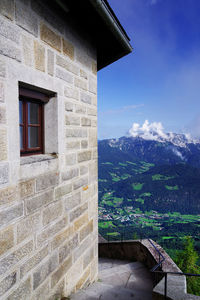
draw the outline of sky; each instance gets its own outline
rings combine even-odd
[[[161,124],[164,132],[189,133],[193,136],[200,138],[200,19],[199,15],[200,9],[200,0],[108,0],[115,13],[131,39],[131,44],[133,48],[133,52],[107,67],[98,72],[98,139],[113,138],[117,138],[128,134],[131,127],[143,129],[143,124]]]

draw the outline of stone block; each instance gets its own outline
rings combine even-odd
[[[40,71],[45,72],[45,47],[41,46],[43,45],[38,42],[39,41],[34,41],[34,50],[35,64],[35,68]]]
[[[81,143],[81,148],[84,149],[88,148],[88,141],[86,140],[82,140]]]
[[[64,39],[62,39],[63,45],[63,54],[67,56],[72,60],[74,60],[74,46],[68,41]]]
[[[63,210],[62,202],[60,201],[57,202],[52,204],[47,207],[43,212],[43,225],[45,226],[57,218],[62,215],[62,208]]]
[[[90,119],[86,117],[82,117],[81,120],[81,126],[91,126],[91,119]]]
[[[80,49],[77,49],[76,54],[76,58],[78,62],[79,62],[85,67],[91,70],[91,60],[87,54],[82,51],[84,50]]]
[[[65,110],[68,112],[73,112],[73,107],[74,107],[73,103],[69,102],[65,102]]]
[[[33,273],[33,289],[35,290],[49,275],[51,273],[58,267],[58,257],[57,253],[55,253]]]
[[[88,203],[84,203],[83,205],[76,208],[70,213],[70,222],[73,222],[76,218],[80,217],[83,213],[87,211],[88,207]]]
[[[14,18],[14,0],[1,0],[0,3],[0,14],[1,14],[10,19],[11,20],[15,19]]]
[[[5,37],[1,36],[0,37],[0,54],[16,60],[20,62],[21,60],[21,53],[20,49],[14,46],[12,42],[6,39]]]
[[[0,297],[4,295],[3,294],[7,292],[16,282],[16,274],[17,276],[16,272],[15,272],[11,274],[5,278],[0,282]]]
[[[89,91],[94,94],[97,94],[97,83],[96,79],[90,78],[89,81]]]
[[[77,234],[69,240],[67,242],[64,246],[60,247],[59,252],[59,263],[62,263],[65,259],[66,258],[70,256],[73,250],[77,247],[78,243],[78,234]]]
[[[86,177],[82,177],[84,178],[81,178],[75,181],[73,185],[74,190],[75,190],[82,187],[83,188],[88,185],[88,178]]]
[[[26,36],[22,36],[22,40],[23,54],[24,63],[28,66],[32,66],[33,64],[33,41],[30,37]]]
[[[33,250],[34,247],[33,242],[34,241],[29,241],[29,242],[22,246],[21,247],[10,254],[2,259],[1,258],[0,265],[0,275],[4,274],[5,273],[11,268],[24,258],[29,256]]]
[[[74,138],[81,137],[79,138],[83,137],[81,138],[87,137],[87,129],[83,128],[67,128],[66,131],[66,137],[70,137]]]
[[[70,169],[69,169],[62,173],[62,180],[64,181],[69,180],[73,178],[78,176],[79,174],[79,169],[77,168],[72,168]]]
[[[75,112],[79,114],[85,114],[86,112],[86,107],[82,105],[75,105]]]
[[[2,82],[0,82],[0,102],[4,102],[4,86]],[[0,63],[0,77],[2,73],[1,70],[1,61]]]
[[[94,249],[93,247],[89,249],[85,255],[83,259],[83,267],[84,269],[88,266],[91,261],[92,263],[92,261],[94,257]]]
[[[57,185],[59,182],[59,177],[58,173],[47,173],[47,174],[40,176],[36,178],[36,190],[37,192]]]
[[[76,164],[77,162],[77,160],[76,153],[73,153],[65,155],[65,164],[66,166],[70,166]]]
[[[92,71],[95,76],[97,73],[97,63],[93,61],[92,64]]]
[[[51,280],[51,287],[53,288],[64,275],[65,277],[65,275],[69,269],[72,265],[72,256],[71,256],[67,259],[66,259],[56,272],[52,275]]]
[[[41,39],[53,48],[60,52],[61,50],[61,37],[54,32],[44,24],[41,24],[40,27],[40,35]]]
[[[48,294],[49,296],[50,291],[50,287],[49,280],[51,278],[47,279],[44,283],[40,285],[41,286],[37,288],[35,292],[33,298],[32,296],[31,300],[43,300],[45,299]],[[57,298],[52,299],[54,300]]]
[[[43,248],[37,253],[26,261],[20,268],[20,278],[24,277],[27,273],[37,265],[46,257],[47,257],[48,253],[48,246],[46,246]]]
[[[87,80],[88,78],[88,76],[86,72],[82,69],[80,69],[80,77],[81,77]]]
[[[92,108],[88,108],[87,110],[87,114],[91,116],[97,116],[97,109]]]
[[[35,191],[35,181],[36,180],[32,179],[27,181],[19,183],[20,196],[22,199],[25,198],[29,197],[33,195],[34,195]]]
[[[86,93],[82,92],[80,95],[80,97],[81,101],[87,104],[91,104],[92,100],[92,97]]]
[[[78,246],[79,247],[75,249],[74,254],[74,261],[78,260],[87,250],[91,246],[92,240],[92,238],[93,237],[89,236]]]
[[[88,173],[88,166],[84,165],[81,165],[80,168],[80,175],[84,175]]]
[[[48,8],[48,2],[44,1],[36,0],[31,0],[31,7],[36,14],[40,16],[42,20],[44,20],[49,23],[52,27],[56,29],[60,32],[63,33],[64,31],[64,22],[60,18],[58,15],[55,10],[49,9]]]
[[[20,42],[20,35],[18,30],[17,29],[11,22],[6,20],[6,19],[0,17],[0,35],[1,35],[17,44],[21,43]]]
[[[80,126],[80,117],[69,115],[65,115],[65,125],[71,125]]]
[[[61,70],[63,69],[56,68],[56,77],[67,82],[71,84],[73,83],[73,76],[69,73],[65,71]]]
[[[91,151],[87,150],[88,151],[85,151],[78,153],[78,161],[79,163],[84,161],[88,161],[91,160],[91,155],[92,155]]]
[[[55,189],[55,198],[57,199],[64,196],[68,194],[72,191],[72,184],[70,183],[68,184],[67,184],[60,186]]]
[[[14,246],[14,235],[13,226],[12,228],[11,226],[1,231],[0,232],[0,255],[4,254],[5,252],[6,254],[6,251]]]
[[[21,300],[25,300],[29,299],[31,292],[31,278],[29,277],[26,281],[21,283],[18,287],[12,294],[8,296],[7,300],[16,300],[20,299]]]
[[[66,149],[69,150],[76,150],[80,149],[80,141],[68,141],[70,142],[66,142]]]
[[[72,209],[79,205],[81,202],[81,193],[79,192],[77,193],[76,193],[70,196],[65,199],[65,208],[67,211]]]
[[[49,75],[53,76],[54,74],[54,52],[49,49],[47,51],[47,70]]]
[[[87,82],[79,78],[75,78],[74,85],[75,83],[75,87],[85,90],[87,90]]]
[[[64,280],[61,280],[59,284],[56,285],[55,289],[53,289],[53,292],[51,288],[51,295],[48,299],[48,300],[52,300],[59,299],[60,300],[61,296],[62,295],[66,294],[65,283],[65,278],[62,279]]]
[[[5,204],[7,205],[11,203],[16,200],[18,200],[19,196],[18,198],[18,191],[17,186],[10,186],[6,188],[0,190],[0,206]]]
[[[95,128],[91,128],[90,130],[89,128],[89,146],[92,147],[97,147],[97,130]]]
[[[30,33],[37,37],[38,35],[38,20],[35,16],[30,8],[22,3],[21,1],[17,1],[16,4],[16,11],[15,9],[16,21],[17,25],[18,25],[29,32]]]
[[[64,95],[69,98],[76,99],[74,100],[79,100],[79,90],[74,88],[66,87],[65,87],[64,91]]]
[[[74,230],[77,231],[84,225],[88,223],[89,222],[88,218],[88,214],[87,213],[83,215],[77,219],[74,223]]]
[[[74,232],[73,227],[72,225],[71,227],[69,227],[62,232],[56,235],[53,240],[51,244],[51,246],[52,250],[53,250],[58,247],[65,241],[70,237],[72,236]]]
[[[96,148],[92,150],[92,159],[96,159],[94,160],[98,159],[98,149]]]
[[[53,225],[52,225],[44,230],[44,231],[37,236],[37,243],[39,247],[46,243],[47,241],[60,231],[64,229],[68,224],[68,219],[65,215],[65,217]]]
[[[92,98],[92,105],[97,106],[97,95],[93,95]]]
[[[1,106],[0,107],[0,124],[5,124],[6,122],[6,111],[5,107]]]
[[[60,56],[57,55],[56,58],[56,64],[61,67],[70,72],[76,75],[80,74],[79,73],[79,70],[77,66],[76,66],[71,62],[70,62],[64,58]]]
[[[23,208],[23,203],[21,203],[16,205],[15,205],[11,207],[4,209],[0,211],[0,226],[2,226],[23,216],[24,209]]]
[[[97,120],[96,119],[91,121],[91,126],[93,127],[97,127]]]
[[[93,220],[91,220],[88,224],[83,227],[80,232],[80,241],[81,241],[87,237],[93,230]]]
[[[91,280],[93,281],[97,281],[98,277],[98,258],[94,258],[92,262],[90,267],[91,271]]]
[[[76,288],[77,290],[82,288],[85,282],[86,282],[90,275],[90,269],[88,268],[84,273],[78,282],[76,286]]]
[[[26,210],[27,214],[28,214],[32,213],[46,205],[54,201],[53,190],[51,190],[41,194],[40,194],[30,199],[26,200]]]
[[[76,284],[80,278],[82,273],[83,273],[83,262],[82,255],[81,256],[78,260],[74,263],[66,275],[66,286],[67,290],[69,293],[73,293],[75,290]],[[88,300],[89,300],[90,297],[86,297],[87,299]],[[80,298],[82,298],[81,296]]]
[[[41,218],[41,214],[42,213],[38,212],[36,214],[29,216],[21,220],[19,224],[17,226],[17,243],[19,243],[30,236],[39,229],[41,225],[41,221],[40,216]]]
[[[5,77],[6,75],[6,65],[4,61],[0,60],[0,77]],[[1,81],[0,90],[2,89],[3,91],[3,84]]]
[[[0,161],[2,160],[6,160],[7,158],[7,132],[5,128],[0,128]]]
[[[89,182],[91,183],[98,180],[98,170],[97,161],[94,161],[90,163],[89,168]]]

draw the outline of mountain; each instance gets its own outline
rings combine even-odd
[[[111,139],[103,140],[98,142],[99,163],[99,201],[102,206],[106,208],[111,208],[116,206],[121,208],[129,206],[145,211],[155,210],[162,213],[173,212],[175,211],[184,214],[200,214],[200,141],[194,140],[183,134],[165,134],[151,131],[144,135],[142,132],[136,136],[126,137],[122,137],[118,139]]]
[[[103,161],[106,159],[117,160],[126,160],[130,159],[135,161],[140,160],[144,160],[148,162],[153,163],[160,165],[164,164],[168,164],[172,165],[176,163],[181,163],[183,162],[196,167],[200,167],[200,141],[193,141],[182,134],[166,134],[167,138],[156,136],[155,135],[155,139],[147,140],[140,136],[132,137],[122,137],[118,139],[110,139],[99,141],[99,159]]]

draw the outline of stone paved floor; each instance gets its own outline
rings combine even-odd
[[[153,288],[151,274],[143,264],[138,262],[133,262],[116,260],[106,259],[99,259],[99,278],[98,282],[94,283],[84,290],[78,292],[70,297],[71,300],[124,300],[148,300],[152,299],[152,290]]]

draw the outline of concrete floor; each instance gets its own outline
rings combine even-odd
[[[148,300],[152,299],[152,295],[151,297],[153,286],[152,281],[151,274],[148,270],[142,263],[138,262],[134,262],[115,260],[100,258],[99,261],[99,281],[91,285],[87,288],[78,292],[70,297],[71,300],[124,300]]]

